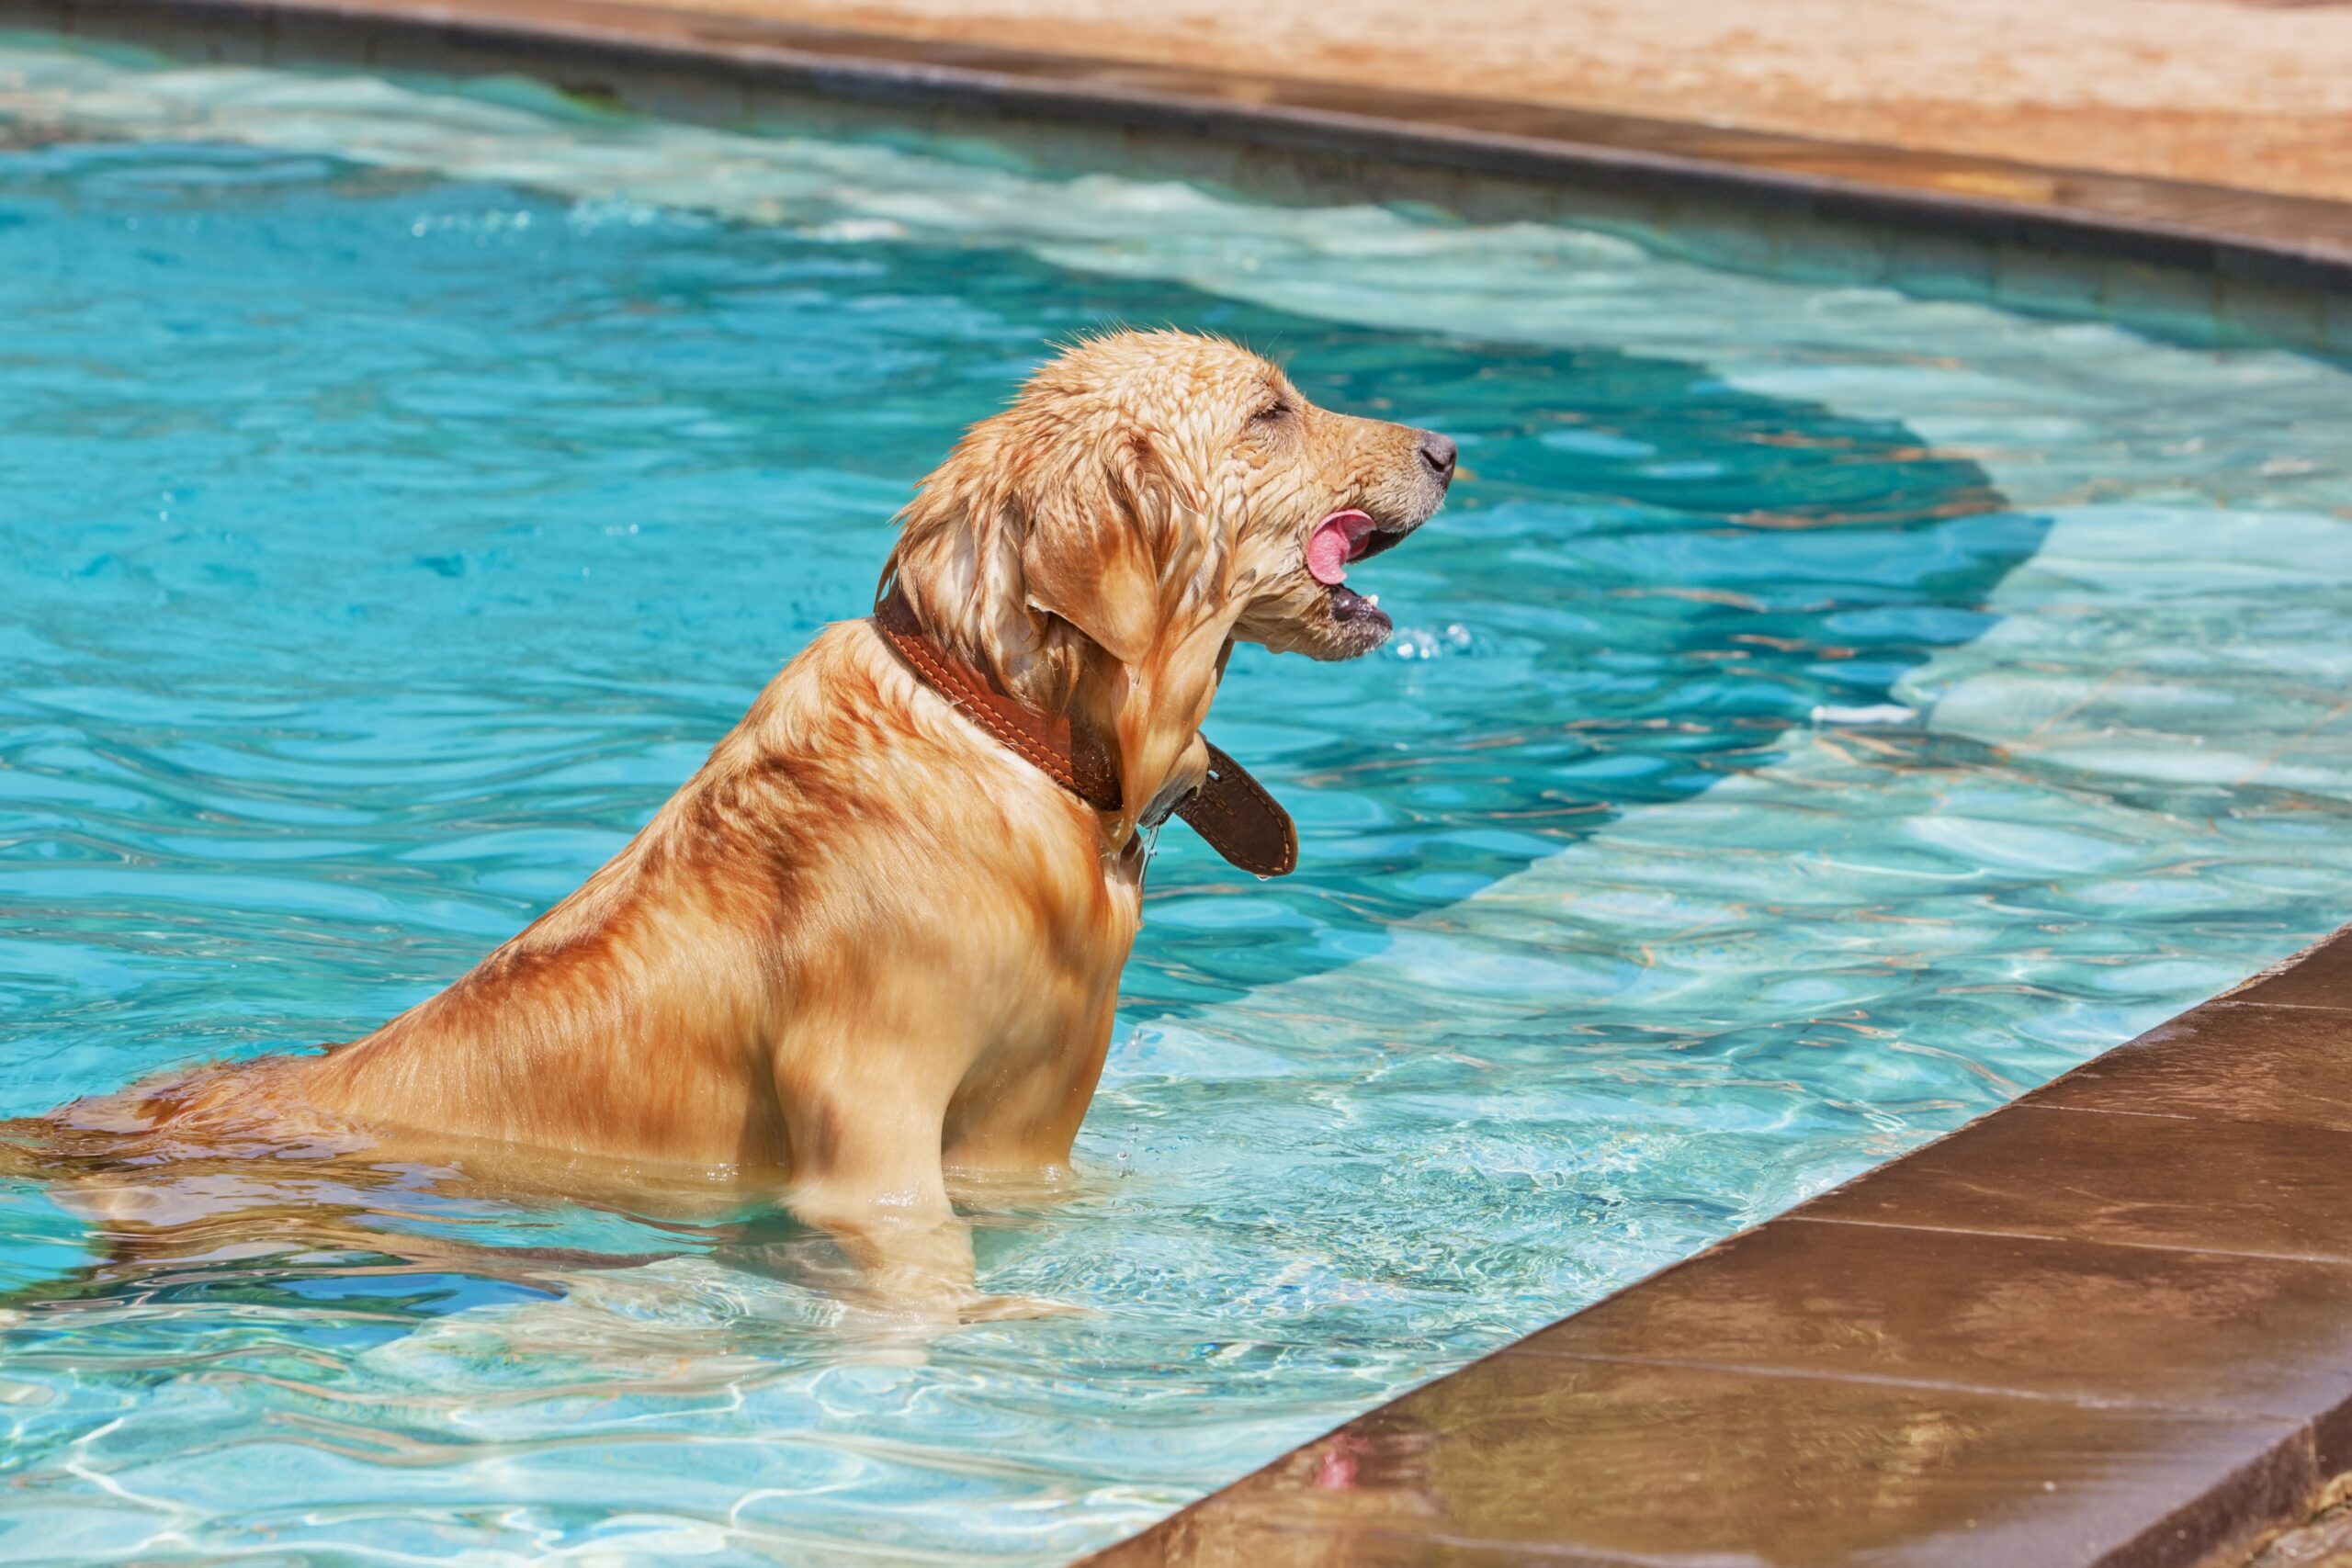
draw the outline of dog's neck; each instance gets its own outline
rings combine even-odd
[[[978,662],[928,626],[900,587],[891,586],[877,599],[873,619],[877,631],[919,678],[1002,743],[1100,813],[1116,818],[1125,804],[1114,742],[1108,728],[1050,705],[1033,681],[1024,688]]]
[[[911,600],[894,586],[876,602],[876,628],[919,677],[1009,748],[1093,808],[1102,821],[1107,849],[1123,853],[1138,829],[1179,812],[1229,862],[1263,877],[1285,874],[1296,864],[1296,833],[1286,813],[1239,764],[1206,741],[1199,729],[1231,649],[1227,629],[1215,625],[1196,629],[1141,674],[1087,642],[1071,678],[1023,687],[977,663],[924,625]]]
[[[1015,750],[1026,755],[1040,748],[1056,759],[1046,770],[1107,816],[1106,830],[1122,842],[1138,825],[1158,822],[1175,800],[1198,785],[1206,759],[1199,733],[1230,652],[1229,627],[1213,621],[1176,629],[1139,669],[1118,661],[1076,629],[1049,616],[1013,615],[988,640],[997,658],[984,660],[952,626],[942,627],[903,584],[892,583],[876,600],[876,621],[929,683],[949,695]]]

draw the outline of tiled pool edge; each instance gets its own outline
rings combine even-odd
[[[1103,1568],[1192,1564],[1780,1562],[2024,1562],[2151,1568],[2236,1563],[2276,1530],[2301,1522],[2330,1481],[2352,1467],[2352,927],[1953,1133],[1363,1416],[1087,1562]]]
[[[588,0],[0,0],[0,24],[141,43],[202,59],[534,74],[575,91],[692,119],[736,123],[785,108],[1003,136],[1057,161],[1108,158],[1121,167],[1225,179],[1260,195],[1426,199],[1476,219],[1568,216],[1662,231],[1702,261],[1782,276],[1890,283],[1919,295],[1991,299],[2020,310],[2119,317],[2185,333],[2352,350],[2352,205],[2165,181],[1846,144],[1551,107],[978,48]]]

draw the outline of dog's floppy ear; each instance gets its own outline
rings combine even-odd
[[[1130,440],[1098,459],[1080,457],[1066,472],[1035,476],[1023,499],[1027,513],[1022,557],[1027,604],[1060,618],[1130,669],[1144,665],[1163,626],[1166,611],[1168,554],[1175,529],[1173,488],[1151,450],[1140,440]]]
[[[1069,625],[1115,661],[1125,672],[1111,717],[1117,739],[1123,798],[1131,822],[1144,813],[1194,736],[1215,689],[1230,616],[1216,615],[1225,558],[1198,499],[1189,496],[1140,434],[1129,435],[1106,456],[1080,459],[1080,468],[1023,488],[1029,513],[1022,556],[1027,604]]]

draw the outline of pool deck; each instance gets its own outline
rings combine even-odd
[[[1206,72],[1589,110],[1668,122],[2019,164],[2052,162],[2161,179],[2352,200],[2352,8],[2328,0],[1330,0],[1273,8],[1251,0],[1159,0],[1146,7],[1114,0],[645,0],[682,9],[836,28],[941,44],[982,45],[1145,63],[1181,61]]]
[[[1380,1408],[1090,1561],[1102,1564],[1834,1562],[2222,1565],[2311,1515],[2352,1465],[2352,927],[2324,944],[1960,1131]],[[762,14],[541,0],[0,0],[0,22],[136,40],[198,58],[534,73],[578,93],[729,121],[808,100],[961,130],[1057,126],[1125,164],[1223,148],[1194,165],[1249,184],[1280,162],[1313,191],[1430,196],[1471,211],[1500,191],[1556,193],[1560,209],[1708,229],[1765,266],[1807,267],[1846,245],[1834,274],[1933,289],[1949,275],[2007,302],[2104,313],[2152,299],[2295,341],[2352,348],[2351,182],[2272,175],[2267,192],[2194,183],[2129,168],[2057,169],[1947,145],[1903,148],[1328,76],[1253,75],[1205,46],[1182,68],[1006,47],[1004,39],[810,27],[769,0],[710,0]],[[2216,0],[2096,0],[2088,13],[2172,12],[2182,39],[2212,23]],[[2343,134],[2327,92],[2290,72],[2277,96],[2310,122]],[[2352,82],[2320,46],[2352,12],[2310,30],[2251,29],[2311,44],[2313,69]],[[1428,8],[1434,26],[1475,33],[1477,6]],[[1181,17],[1238,0],[1182,0]]]
[[[1351,1422],[1090,1562],[1100,1568],[1215,1564],[1838,1562],[2170,1565],[2238,1563],[2268,1535],[2303,1520],[2352,1461],[2352,930],[1947,1136]]]

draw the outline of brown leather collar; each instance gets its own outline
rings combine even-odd
[[[1000,741],[1096,810],[1113,814],[1122,809],[1122,792],[1112,743],[1090,726],[1074,726],[1067,716],[1041,712],[1001,689],[993,678],[921,629],[906,597],[894,583],[876,602],[874,617],[877,629],[917,675]],[[1295,825],[1286,812],[1240,764],[1204,737],[1210,765],[1202,784],[1173,808],[1218,853],[1238,867],[1262,877],[1283,876],[1295,868],[1297,849]]]

